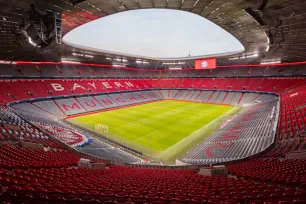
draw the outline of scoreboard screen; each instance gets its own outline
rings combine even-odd
[[[211,58],[209,59],[199,59],[195,60],[195,69],[212,69],[216,68],[216,58]]]

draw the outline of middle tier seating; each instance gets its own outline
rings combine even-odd
[[[166,79],[64,79],[58,80],[44,79],[46,80],[38,79],[33,79],[13,80],[9,79],[5,80],[0,80],[0,102],[3,104],[14,101],[33,98],[46,97],[64,96],[78,94],[88,94],[95,93],[134,90],[154,88],[162,88],[171,89],[175,88],[194,89],[225,90],[254,91],[269,92],[279,93],[296,86],[296,85],[304,82],[304,78],[224,78],[202,78],[198,79],[186,78],[170,79],[164,78]]]

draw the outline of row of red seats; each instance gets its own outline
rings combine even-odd
[[[254,182],[249,180],[238,178],[238,179],[219,176],[205,177],[198,175],[192,170],[172,170],[146,169],[123,167],[118,166],[107,169],[98,170],[78,169],[67,169],[51,168],[20,170],[15,170],[12,172],[0,172],[3,178],[7,179],[2,182],[8,191],[2,195],[2,199],[11,201],[20,200],[27,201],[31,203],[37,201],[49,202],[53,201],[69,203],[218,203],[222,204],[229,203],[262,203],[266,201],[273,200],[278,202],[284,200],[293,203],[300,203],[301,200],[305,201],[305,191],[294,188],[283,188],[276,184],[267,184],[264,182]]]
[[[4,80],[0,81],[0,100],[4,104],[13,101],[31,98],[47,97],[54,96],[59,96],[75,94],[97,93],[102,92],[108,92],[122,90],[131,90],[140,89],[151,88],[149,81],[145,80],[139,80],[135,79],[131,80],[115,79],[117,80],[109,79],[102,80],[98,79],[96,80],[92,79],[72,80],[70,79],[64,80],[36,80],[31,79],[27,80]]]
[[[214,143],[207,147],[207,149],[205,149],[205,153],[207,158],[213,158],[214,156],[212,152],[213,149],[224,149],[231,148],[234,144],[236,141],[234,140],[238,140],[237,134],[238,134],[244,131],[246,127],[245,124],[242,123],[245,121],[251,121],[255,118],[254,117],[253,115],[257,113],[260,106],[262,106],[262,104],[257,104],[257,105],[250,108],[247,113],[243,115],[240,119],[235,122],[237,124],[228,129],[226,133],[222,135],[219,139],[214,142],[216,142],[214,145]],[[231,141],[227,144],[220,143],[226,141]]]
[[[77,164],[80,158],[79,156],[75,155],[68,151],[60,149],[56,151],[45,151],[41,149],[33,149],[16,147],[4,145],[0,149],[0,166],[3,168],[10,168],[8,169],[17,168],[28,168],[59,167],[63,167],[72,166]]]
[[[46,124],[47,123],[33,122],[37,127],[39,127],[49,133],[53,136],[66,144],[71,145],[73,145],[81,143],[84,141],[83,137],[79,134],[69,129],[61,127],[61,126]]]
[[[152,86],[155,88],[197,88],[217,90],[242,90],[263,91],[280,93],[289,88],[304,81],[303,78],[211,78],[189,79],[180,79],[174,78],[172,79],[158,79],[152,80]]]
[[[93,66],[73,65],[12,65],[1,65],[0,75],[9,76],[57,76],[68,77],[75,76],[88,77],[90,76],[109,77],[132,76],[137,77],[143,77],[143,72],[137,72],[123,69],[115,68],[107,68]]]
[[[31,135],[26,131],[25,131],[23,136],[21,136],[22,131],[17,131],[18,132],[18,136],[16,135],[16,131],[9,131],[8,129],[4,127],[0,127],[0,141],[21,141],[35,143],[41,144],[45,147],[49,147],[54,148],[61,149],[64,147],[55,141],[49,138],[46,138],[42,139],[40,135],[36,136],[35,134],[34,137],[31,133]],[[1,132],[3,131],[4,128],[6,131],[5,133]]]
[[[284,135],[285,139],[289,137],[293,137],[295,132],[295,136],[300,133],[304,133],[304,132],[306,128],[306,105],[305,107],[306,99],[305,101],[306,95],[306,84],[304,84],[294,89],[282,94],[281,97],[281,107],[280,122],[280,126],[279,130],[280,132],[280,136]]]
[[[300,83],[305,79],[301,78],[221,78],[215,79],[211,78],[191,79],[181,79],[175,78],[173,79],[107,79],[103,80],[99,79],[86,79],[71,80],[66,79],[60,80],[5,80],[0,81],[0,99],[3,103],[30,98],[44,97],[77,94],[96,93],[108,91],[108,92],[120,90],[130,90],[150,88],[193,88],[221,90],[239,90],[262,91],[273,92],[280,93]]]
[[[1,112],[2,111],[6,111],[7,115],[5,116],[2,115],[3,118],[0,118],[0,141],[5,141],[3,142],[12,141],[17,142],[21,141],[41,144],[45,147],[49,147],[54,148],[61,149],[64,147],[63,146],[56,142],[56,141],[45,135],[37,129],[34,128],[24,121],[20,118],[15,115],[11,114],[10,114],[9,110],[4,107],[0,107]]]
[[[230,165],[228,167],[231,173],[235,174],[239,178],[250,179],[254,180],[274,183],[278,184],[282,184],[290,186],[298,186],[302,188],[306,188],[306,160],[285,160],[281,161],[277,158],[273,158],[271,159],[257,159],[246,162]]]
[[[305,151],[306,147],[306,140],[302,141],[297,141],[294,139],[289,139],[288,141],[280,140],[278,140],[278,141],[272,150],[265,154],[264,157],[272,157],[276,158],[280,157],[284,157],[286,153],[293,152]]]
[[[177,70],[171,71],[167,70],[159,71],[152,71],[148,69],[144,71],[140,69],[136,69],[116,68],[109,66],[88,66],[80,64],[70,65],[72,64],[44,65],[46,64],[35,64],[31,65],[1,65],[0,75],[15,76],[67,76],[65,77],[73,76],[77,76],[86,77],[90,76],[111,77],[204,77],[211,76],[215,77],[234,76],[260,76],[267,75],[265,76],[274,75],[302,75],[306,73],[303,66],[296,65],[294,66],[275,66],[245,67],[239,67],[235,68],[233,67],[229,67],[213,69],[204,69],[200,70],[196,69],[182,70]]]
[[[305,108],[306,100],[306,83],[304,82],[298,84],[287,90],[280,95],[280,115],[278,133],[277,143],[273,150],[264,156],[268,157],[275,157],[284,156],[286,153],[291,152],[302,151],[306,150],[306,106]]]

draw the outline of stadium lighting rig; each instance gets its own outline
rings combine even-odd
[[[161,64],[166,65],[182,65],[187,63],[185,62],[164,62]]]
[[[95,57],[92,55],[86,54],[76,53],[72,53],[73,56],[77,56],[81,57],[90,58],[91,59]]]
[[[127,59],[119,58],[106,58],[107,60],[111,60],[112,62],[112,66],[115,67],[126,67],[126,66],[128,62],[128,61]]]
[[[127,62],[129,60],[125,59],[115,58],[117,59],[113,59],[113,61],[122,62]]]
[[[28,13],[23,19],[23,23],[19,27],[20,31],[24,37],[28,40],[29,44],[42,49],[50,47],[57,44],[61,44],[62,34],[62,23],[61,14],[55,11],[43,10],[36,9],[34,4],[31,4],[31,8]]]
[[[139,64],[149,64],[149,62],[148,61],[136,60],[136,63]]]
[[[183,68],[169,68],[169,70],[181,70]]]
[[[233,60],[246,59],[259,57],[259,54],[257,53],[253,53],[255,54],[246,55],[238,57],[235,57],[229,58],[229,60]]]
[[[62,59],[61,62],[67,63],[80,64],[82,63],[78,61],[73,61]]]
[[[86,1],[87,0],[70,0],[70,1],[72,4],[74,6],[79,3]]]
[[[262,16],[262,12],[266,6],[268,2],[268,0],[258,0],[254,6],[244,9],[244,12],[248,15],[253,18],[256,23],[260,26],[262,26],[266,25],[265,19]]]
[[[112,64],[113,67],[126,67],[126,65],[122,64]]]
[[[28,42],[35,47],[41,47],[39,46],[34,42],[33,41],[31,37],[28,37]]]
[[[119,63],[123,62],[121,63],[124,63],[128,62],[128,60],[123,58],[116,58],[106,57],[105,59],[109,61],[111,61],[115,63],[115,62]]]
[[[272,43],[273,45],[273,36],[271,32],[272,31],[266,31],[267,43],[267,47],[265,51],[267,52],[270,51],[271,45]]]
[[[259,63],[262,65],[269,64],[280,64],[281,62],[281,60],[275,60],[277,61],[271,61],[263,62]]]

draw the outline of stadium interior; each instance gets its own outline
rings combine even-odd
[[[76,0],[0,0],[0,204],[71,204],[78,203],[95,204],[102,203],[161,204],[165,203],[178,204],[306,204],[306,33],[306,1],[301,0]],[[222,28],[236,38],[246,48],[242,52],[224,56],[212,56],[208,58],[189,56],[183,59],[168,60],[136,57],[73,47],[64,43],[61,39],[70,31],[101,18],[132,10],[154,8],[186,11],[203,17]],[[182,30],[188,29],[188,25],[182,25]]]

